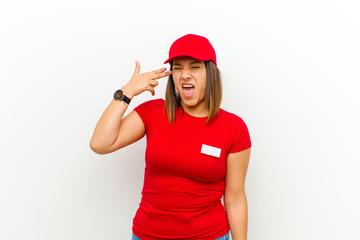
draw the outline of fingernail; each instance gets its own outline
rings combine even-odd
[[[166,70],[166,67],[163,67],[162,70]]]

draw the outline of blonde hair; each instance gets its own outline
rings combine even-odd
[[[205,101],[207,105],[209,112],[208,119],[207,117],[206,123],[210,122],[218,112],[221,104],[222,98],[222,84],[221,80],[220,71],[213,61],[209,60],[210,61],[204,61],[206,69],[206,80]],[[168,78],[165,97],[165,110],[167,114],[169,123],[172,124],[175,122],[175,117],[176,111],[178,107],[182,107],[181,103],[181,99],[179,95],[176,91],[172,75],[171,74]],[[172,60],[170,63],[170,70],[172,70]]]

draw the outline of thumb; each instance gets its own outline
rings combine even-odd
[[[140,70],[140,65],[139,61],[136,60],[135,62],[136,66],[134,72],[134,74],[139,74]]]

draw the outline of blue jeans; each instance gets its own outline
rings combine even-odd
[[[214,240],[229,240],[229,231],[228,233],[221,237]],[[135,236],[133,232],[132,234],[132,240],[141,240],[141,239]]]

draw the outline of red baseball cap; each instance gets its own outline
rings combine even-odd
[[[174,42],[171,46],[169,52],[169,58],[163,64],[170,62],[174,58],[180,56],[189,56],[197,59],[202,61],[206,61],[211,60],[217,65],[216,58],[216,54],[214,49],[208,39],[204,37],[198,35],[192,34],[188,34],[181,37]]]

